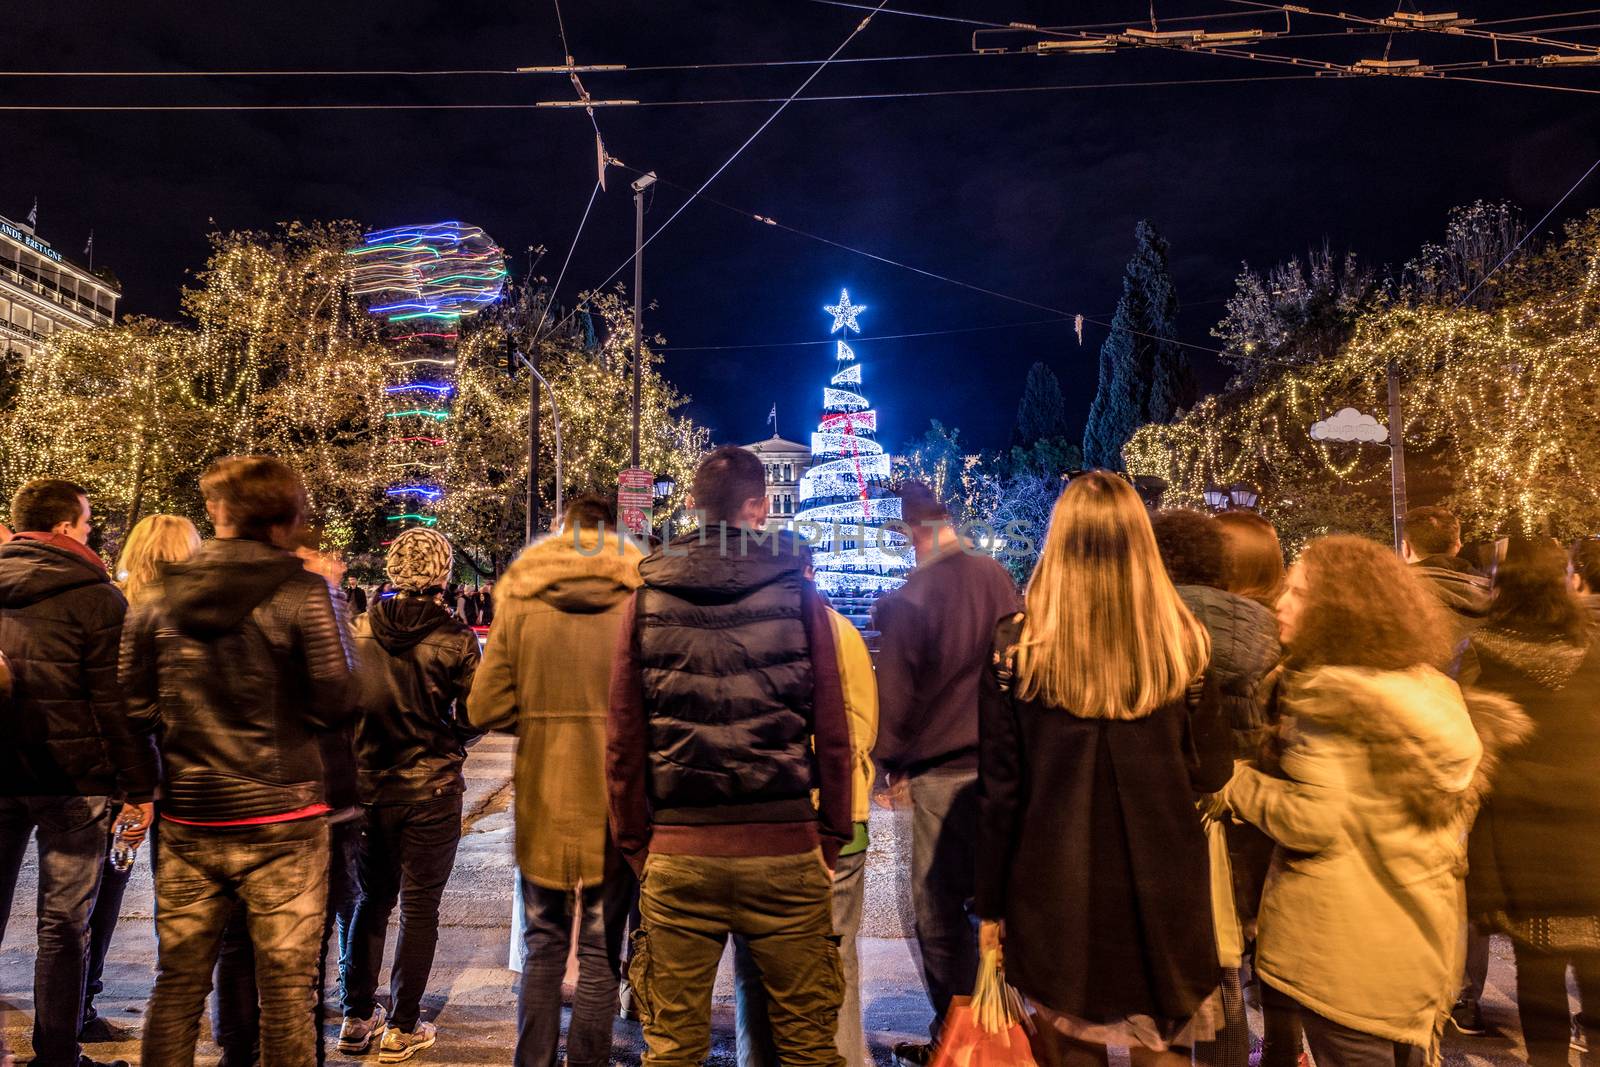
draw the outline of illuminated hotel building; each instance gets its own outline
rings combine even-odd
[[[57,331],[110,325],[114,320],[120,289],[72,262],[35,234],[31,226],[0,217],[0,353],[20,353],[25,357],[33,355],[39,345]]]

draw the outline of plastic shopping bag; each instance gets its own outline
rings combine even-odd
[[[931,1067],[1037,1067],[1028,1038],[1026,1014],[1018,994],[1005,983],[999,952],[987,949],[981,956],[977,985],[971,998],[955,998],[942,1026],[939,1047]]]

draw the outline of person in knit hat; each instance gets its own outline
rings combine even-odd
[[[380,600],[356,622],[355,641],[360,671],[356,741],[359,793],[368,818],[357,865],[363,893],[357,908],[342,971],[344,1019],[338,1039],[341,1053],[365,1053],[377,1040],[382,1063],[397,1063],[436,1043],[436,1027],[418,1018],[437,943],[439,907],[461,835],[466,743],[472,736],[464,711],[479,660],[477,635],[446,608],[442,598],[454,565],[451,544],[435,530],[419,527],[400,533],[387,552],[387,573],[396,595]],[[402,916],[391,976],[389,1013],[375,999],[389,918],[398,900]]]

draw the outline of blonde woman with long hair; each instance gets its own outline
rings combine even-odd
[[[141,519],[128,533],[116,565],[115,580],[131,607],[159,595],[159,570],[164,563],[187,561],[199,548],[201,540],[194,524],[183,516],[156,514]],[[103,868],[101,885],[90,920],[90,940],[80,1039],[90,1042],[128,1040],[128,1033],[98,1015],[92,1001],[103,990],[103,969],[131,871],[119,871],[108,861]],[[142,841],[145,830],[139,829],[126,834],[129,841]]]
[[[1221,1026],[1220,973],[1211,919],[1207,846],[1195,798],[1225,785],[1231,768],[1230,735],[1214,681],[1207,677],[1210,638],[1180,599],[1161,562],[1146,511],[1131,484],[1100,470],[1073,480],[1058,500],[1022,612],[997,627],[995,663],[981,694],[980,794],[981,820],[977,906],[985,947],[1004,941],[1007,977],[1038,1009],[1048,1063],[1105,1064],[1106,1046],[1128,1047],[1134,1066],[1187,1062],[1194,1043],[1212,1039]]]

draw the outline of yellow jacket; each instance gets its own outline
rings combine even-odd
[[[842,615],[829,607],[828,612],[837,653],[838,667],[850,731],[853,763],[852,820],[858,823],[867,822],[870,814],[870,795],[876,772],[871,757],[877,738],[879,719],[878,696],[874,669],[866,643],[857,629]]]

